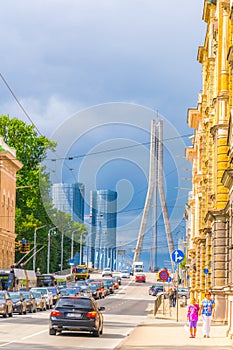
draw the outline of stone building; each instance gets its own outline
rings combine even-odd
[[[22,168],[22,163],[16,159],[16,151],[8,146],[3,140],[4,139],[0,138],[0,268],[8,268],[15,263],[15,240],[16,236],[15,229],[15,213],[16,191],[16,172]]]
[[[186,148],[186,157],[193,163],[192,178],[192,192],[189,199],[190,217],[190,231],[187,250],[187,261],[190,266],[191,286],[191,293],[201,298],[206,290],[211,289],[216,302],[215,321],[222,323],[229,323],[231,308],[230,301],[233,288],[232,269],[232,244],[231,213],[233,203],[231,199],[232,187],[231,175],[233,170],[232,163],[232,122],[231,118],[232,102],[232,72],[230,62],[230,56],[232,41],[232,0],[204,0],[203,19],[206,23],[206,34],[203,46],[198,49],[198,60],[202,66],[202,91],[199,95],[197,107],[188,109],[187,121],[190,127],[194,129],[194,136],[192,140],[192,146]],[[230,325],[228,334],[232,333]]]

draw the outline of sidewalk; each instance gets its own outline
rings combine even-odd
[[[197,338],[189,338],[189,333],[184,328],[186,321],[186,317],[187,307],[178,307],[178,323],[177,320],[177,308],[169,308],[168,301],[164,299],[164,304],[161,305],[156,316],[153,315],[153,305],[151,309],[151,313],[148,317],[148,320],[136,327],[119,345],[115,350],[141,350],[145,349],[156,350],[168,350],[172,349],[177,350],[232,350],[233,341],[226,337],[226,326],[218,325],[211,325],[211,331],[210,338],[203,338],[202,333],[202,323],[201,316],[198,323]]]

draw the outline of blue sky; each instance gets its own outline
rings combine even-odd
[[[179,225],[184,211],[183,207],[187,199],[187,191],[176,190],[176,187],[189,188],[191,183],[184,178],[190,178],[190,166],[183,158],[185,144],[191,144],[188,135],[193,131],[186,125],[187,108],[196,106],[199,92],[201,88],[201,66],[196,60],[198,47],[204,43],[205,25],[202,20],[203,0],[190,1],[182,0],[166,2],[154,0],[35,0],[9,0],[1,4],[0,20],[1,24],[1,73],[25,109],[40,133],[59,142],[56,158],[70,156],[77,156],[76,160],[53,162],[49,169],[55,170],[56,177],[68,182],[79,180],[85,180],[94,166],[94,175],[87,187],[110,187],[120,191],[120,206],[122,214],[118,219],[123,233],[119,235],[119,244],[124,244],[137,236],[139,219],[146,195],[148,163],[148,150],[150,119],[158,114],[160,118],[166,120],[164,132],[167,141],[166,145],[164,173],[167,195],[167,200],[170,212],[176,211],[172,220],[174,232],[180,231]],[[1,113],[29,121],[10,93],[5,84],[1,80]],[[122,151],[109,152],[105,151],[114,148],[118,149],[123,145]],[[173,134],[181,136],[179,142],[172,139]],[[96,157],[89,154],[98,151]],[[71,138],[72,128],[76,133]],[[139,122],[140,114],[144,123]],[[116,114],[116,110],[121,114],[121,118]],[[170,123],[170,132],[166,130]],[[52,180],[56,180],[52,172]],[[175,130],[174,134],[171,125]]]

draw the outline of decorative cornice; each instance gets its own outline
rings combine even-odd
[[[233,46],[230,46],[228,52],[227,56],[227,60],[229,64],[231,67],[232,70],[233,68]]]
[[[214,125],[214,126],[210,128],[210,132],[213,137],[214,137],[218,130],[221,129],[226,129],[228,130],[229,125],[227,124],[218,124]]]
[[[227,168],[224,172],[221,180],[222,184],[230,190],[231,188],[232,190],[233,184],[233,169],[231,168]]]
[[[187,124],[192,128],[197,129],[198,127],[199,122],[201,117],[201,115],[200,111],[196,108],[189,108],[187,114]]]
[[[227,217],[228,219],[228,214],[226,212],[225,207],[224,209],[218,210],[212,210],[208,211],[207,215],[206,216],[206,220],[208,220],[212,222],[215,221],[219,220],[223,222],[226,222]]]
[[[208,235],[212,235],[212,229],[209,227],[207,227],[203,229],[203,233],[207,236]]]

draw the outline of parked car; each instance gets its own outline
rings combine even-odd
[[[149,295],[155,296],[159,293],[163,292],[163,290],[164,290],[162,285],[151,285],[153,286],[149,287]]]
[[[32,292],[30,291],[26,292],[22,292],[23,297],[26,302],[26,307],[28,312],[33,313],[31,312],[35,313],[37,310],[37,304],[34,296]]]
[[[136,273],[135,276],[135,282],[141,282],[145,283],[146,281],[146,277],[144,273]]]
[[[49,329],[49,334],[54,336],[58,332],[60,333],[64,331],[86,331],[92,333],[96,337],[103,333],[103,316],[101,311],[105,310],[104,306],[100,308],[92,297],[82,296],[68,297],[60,297],[55,307],[50,314]]]
[[[28,313],[27,312],[27,305],[26,301],[21,292],[9,292],[11,299],[13,303],[13,312],[16,313],[20,314],[20,315]]]
[[[87,286],[88,285],[88,281],[87,283],[88,280],[79,280],[75,282],[75,286],[79,287],[83,286]]]
[[[178,288],[178,298],[184,298],[189,299],[190,295],[190,293],[188,289],[186,288]]]
[[[116,275],[112,277],[117,281],[120,286],[121,284],[121,276],[120,275]]]
[[[120,273],[120,277],[123,278],[130,278],[130,272],[127,270],[122,270]]]
[[[97,286],[97,288],[100,294],[100,298],[104,298],[107,294],[107,290],[106,290],[103,282],[99,281],[94,281],[96,282],[92,282],[88,285],[92,285],[92,284]]]
[[[46,300],[42,293],[33,291],[32,293],[35,298],[37,307],[38,310],[42,311],[46,311]]]
[[[50,292],[52,293],[53,299],[53,304],[54,306],[59,298],[59,289],[55,286],[51,287],[47,287]]]
[[[113,284],[114,289],[119,289],[119,284],[118,280],[113,277],[112,276],[111,280]]]
[[[47,287],[34,287],[29,290],[32,292],[39,292],[45,297],[46,301],[46,307],[47,309],[51,309],[53,305],[53,296],[51,292],[49,291]]]
[[[92,292],[89,286],[88,285],[86,286],[85,287],[84,285],[79,287],[80,289],[80,290],[79,294],[81,295],[88,296],[92,296]]]
[[[105,268],[102,272],[102,277],[104,277],[108,276],[112,277],[112,272],[110,268]]]
[[[95,300],[96,298],[96,300],[101,298],[101,294],[100,296],[101,293],[99,289],[98,291],[98,285],[94,284],[95,283],[91,283],[90,282],[89,287],[92,293],[92,296]]]
[[[104,284],[105,289],[107,290],[107,294],[110,295],[108,294],[113,294],[114,292],[114,288],[112,280],[106,279],[102,279],[102,281]]]
[[[4,290],[5,291],[0,291],[0,315],[3,315],[3,317],[8,317],[6,316],[12,317],[13,315],[13,303],[11,298],[9,292]]]
[[[60,289],[60,297],[63,296],[75,296],[79,294],[77,291],[76,287],[67,287],[69,288],[64,288]]]

